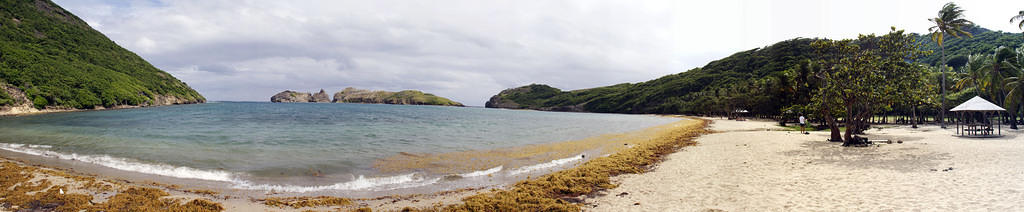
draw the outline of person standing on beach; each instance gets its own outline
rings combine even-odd
[[[800,126],[802,135],[803,134],[810,134],[805,131],[806,119],[802,114],[799,118]]]

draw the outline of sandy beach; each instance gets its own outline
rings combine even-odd
[[[690,146],[670,155],[651,172],[617,176],[612,180],[620,185],[585,200],[584,211],[705,211],[709,210],[742,211],[903,211],[911,210],[938,211],[1024,211],[1024,181],[1024,141],[1021,131],[1008,130],[1004,125],[1002,138],[976,139],[954,137],[952,129],[943,129],[929,124],[915,130],[907,126],[876,126],[867,132],[869,139],[892,139],[892,144],[883,143],[868,147],[841,147],[839,143],[826,142],[828,131],[812,132],[806,135],[776,127],[774,122],[715,120],[710,128],[718,133],[701,136],[696,146]]]

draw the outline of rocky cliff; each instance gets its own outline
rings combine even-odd
[[[350,87],[334,94],[334,98],[332,101],[323,89],[314,95],[309,93],[299,92],[287,90],[279,93],[271,97],[271,102],[314,102],[323,103],[327,102],[344,103],[392,104],[419,105],[459,106],[463,106],[461,103],[445,98],[415,90],[406,90],[398,92],[364,90]]]
[[[294,91],[286,90],[275,95],[271,97],[271,102],[312,102],[313,98],[310,93],[298,92]]]
[[[331,99],[326,92],[322,89],[318,92],[318,93],[312,96],[312,98],[311,102],[323,103],[327,103],[331,102]]]

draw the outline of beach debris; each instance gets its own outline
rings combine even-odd
[[[450,174],[452,175],[446,175],[442,178],[446,181],[452,181],[460,179],[464,178],[463,177],[459,175],[455,174]]]
[[[899,144],[902,144],[904,142],[901,140],[897,140],[898,145]]]
[[[868,140],[868,142],[875,143],[884,143],[890,144],[894,143],[890,140]]]
[[[583,199],[576,197],[565,197],[560,199],[570,203],[582,203],[583,201]]]
[[[623,192],[621,193],[616,195],[616,196],[621,197],[628,195],[630,194],[627,192]]]
[[[65,194],[64,190],[61,188],[59,190],[59,194]]]
[[[951,171],[955,168],[952,167],[950,167],[946,169],[941,170],[945,172],[947,171]]]
[[[585,158],[585,155],[581,154],[581,158]]]
[[[636,206],[641,205],[639,204],[641,203],[637,202],[632,205]]]

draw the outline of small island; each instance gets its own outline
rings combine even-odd
[[[376,91],[353,88],[349,87],[339,92],[335,93],[332,100],[322,88],[317,94],[287,90],[279,93],[271,97],[271,102],[307,102],[326,103],[330,102],[337,103],[355,103],[378,104],[422,105],[455,106],[463,107],[464,105],[446,98],[415,90],[405,90],[397,92],[385,91]]]

